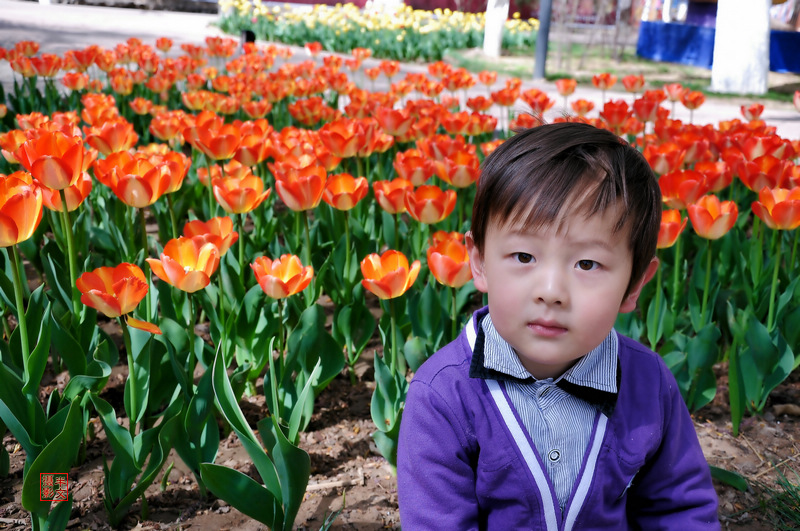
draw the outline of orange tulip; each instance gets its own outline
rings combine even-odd
[[[764,105],[760,103],[753,103],[749,105],[741,105],[740,109],[743,116],[746,120],[751,121],[758,120],[764,110]]]
[[[423,184],[433,175],[434,171],[432,162],[429,157],[424,156],[420,150],[412,148],[403,152],[397,152],[392,166],[400,177],[410,182],[415,186],[419,186]]]
[[[595,105],[593,102],[583,99],[579,99],[574,101],[570,104],[574,112],[579,116],[584,116],[593,110]]]
[[[705,101],[705,97],[703,93],[698,91],[688,91],[681,96],[681,101],[686,108],[690,110],[694,110],[700,107]]]
[[[314,273],[313,266],[303,266],[300,260],[296,255],[285,254],[275,261],[263,256],[257,258],[250,265],[253,270],[259,285],[268,296],[274,299],[282,299],[300,292],[310,284]]]
[[[772,189],[765,187],[759,192],[759,199],[751,204],[753,213],[761,219],[770,229],[785,230],[792,230],[800,227],[800,188],[787,189],[783,188],[776,188]]]
[[[241,141],[241,136],[240,129],[232,124],[223,124],[220,128],[204,127],[198,127],[198,136],[195,143],[195,147],[213,160],[219,160],[228,159],[232,157],[238,148]]]
[[[714,195],[706,195],[698,200],[698,202],[688,206],[688,214],[695,231],[700,237],[713,240],[718,239],[725,235],[734,225],[738,216],[738,206],[732,201],[721,201]]]
[[[0,247],[8,247],[27,240],[31,237],[41,221],[43,209],[43,198],[39,187],[33,183],[31,175],[25,172],[16,172],[8,176],[0,176]]]
[[[557,90],[561,96],[568,96],[574,93],[577,85],[577,80],[570,78],[564,78],[556,80],[555,85]]]
[[[427,253],[428,267],[439,283],[455,288],[458,288],[466,284],[472,277],[471,269],[469,263],[469,258],[466,247],[460,240],[449,238],[440,241],[428,248]]]
[[[135,310],[148,291],[149,287],[145,276],[139,266],[129,263],[122,263],[114,267],[100,267],[90,272],[84,272],[76,281],[77,287],[82,294],[81,301],[86,305],[95,309],[106,316],[112,318],[127,314]]]
[[[682,218],[680,210],[674,209],[662,211],[661,223],[658,236],[657,247],[659,249],[669,248],[674,245],[682,231],[683,231],[688,221],[688,218]]]
[[[615,75],[608,73],[602,73],[592,76],[592,84],[597,88],[604,91],[612,87],[616,84],[617,78]]]
[[[75,184],[84,170],[83,166],[85,153],[83,143],[83,139],[79,136],[70,137],[63,133],[57,132],[44,132],[37,138],[31,139],[23,143],[15,153],[15,158],[42,184],[50,188],[58,190],[64,189]]]
[[[626,76],[622,78],[622,82],[627,92],[636,93],[640,92],[644,86],[645,82],[643,75],[636,75],[632,74]]]
[[[233,231],[233,221],[228,216],[223,217],[216,217],[204,222],[200,220],[193,220],[186,223],[184,227],[183,235],[190,238],[197,236],[203,237],[212,243],[218,248],[220,256],[223,256],[238,239],[239,235],[237,231]]]
[[[493,104],[493,102],[491,99],[481,95],[469,98],[466,102],[467,107],[475,112],[485,112],[489,110]]]
[[[433,161],[434,171],[439,178],[451,185],[458,188],[465,188],[471,185],[477,181],[481,173],[480,166],[480,161],[477,155],[469,151],[461,151],[441,160]]]
[[[93,180],[87,172],[83,172],[81,176],[75,184],[65,189],[64,190],[67,206],[67,210],[71,212],[77,209],[88,196],[92,189]],[[59,191],[44,186],[40,187],[42,192],[43,202],[44,206],[53,211],[62,212],[63,208]]]
[[[643,98],[645,97],[636,99],[633,103],[633,111],[637,118],[643,122],[655,122],[656,120],[658,111],[660,107],[660,102],[650,98]]]
[[[168,241],[158,259],[150,258],[146,259],[154,274],[162,280],[179,289],[188,293],[193,293],[207,286],[210,282],[210,277],[216,270],[219,264],[219,251],[216,245],[199,236],[193,237],[182,237]]]
[[[704,176],[701,172],[692,170],[679,170],[667,173],[661,176],[658,181],[662,194],[662,199],[670,208],[679,209],[687,208],[688,205],[695,202],[709,191],[709,185]]]
[[[765,187],[772,188],[789,188],[794,164],[790,161],[782,160],[770,155],[763,155],[751,161],[742,160],[734,164],[734,172],[737,173],[741,181],[752,191],[759,191]]]
[[[494,84],[497,80],[497,71],[492,71],[484,70],[478,73],[478,79],[480,82],[488,87]]]
[[[694,170],[704,174],[709,185],[709,192],[713,193],[718,192],[728,187],[732,182],[733,174],[728,164],[723,161],[700,161],[695,164]]]
[[[604,119],[610,129],[617,134],[621,134],[624,123],[631,114],[628,103],[623,100],[613,100],[605,103],[602,111],[600,111],[600,117]]]
[[[124,151],[128,150],[134,146],[139,138],[138,134],[135,132],[132,124],[123,118],[119,118],[112,121],[106,121],[99,125],[92,126],[84,129],[87,143],[104,155],[108,155],[115,152]]]
[[[262,204],[272,192],[270,188],[265,189],[263,180],[257,176],[251,174],[240,177],[227,177],[212,179],[213,193],[217,201],[227,213],[240,214],[250,212]]]
[[[96,161],[94,165],[95,177],[103,184],[109,187],[116,196],[127,205],[136,208],[143,208],[151,205],[167,191],[174,175],[174,169],[167,163],[153,163],[144,155],[131,155],[127,150],[110,154],[107,158]]]
[[[10,164],[20,164],[15,155],[15,153],[28,139],[26,133],[20,129],[13,129],[4,133],[0,133],[0,151],[5,159]]]
[[[402,178],[397,178],[390,181],[377,181],[373,182],[373,192],[378,203],[387,213],[395,214],[406,212],[405,199],[406,194],[413,190],[413,185],[409,180]]]
[[[683,164],[685,153],[676,143],[670,142],[666,142],[658,145],[654,144],[648,144],[644,149],[643,154],[655,173],[661,175],[678,170]]]
[[[444,191],[436,185],[423,185],[414,190],[408,192],[404,198],[406,210],[412,218],[420,222],[428,224],[438,223],[451,214],[455,207],[456,203],[456,192],[453,190]]]
[[[663,87],[668,99],[672,102],[682,101],[684,95],[689,91],[680,84],[676,83],[665,84]]]
[[[360,267],[363,275],[362,286],[377,296],[382,299],[392,299],[403,295],[415,281],[419,273],[421,265],[419,260],[414,261],[410,267],[406,256],[401,252],[394,250],[387,250],[381,255],[373,253],[364,258],[361,262]]]
[[[395,137],[405,138],[409,135],[413,124],[417,119],[406,109],[396,109],[385,107],[379,107],[376,112],[375,116],[380,126],[386,133]]]
[[[356,204],[364,198],[368,192],[369,188],[366,178],[362,177],[355,178],[347,172],[330,176],[325,185],[323,193],[323,200],[328,204],[334,208],[345,211],[354,208]]]
[[[316,208],[322,199],[327,179],[326,170],[321,166],[311,165],[300,169],[285,168],[279,172],[273,171],[276,177],[276,189],[283,202],[293,211],[303,211]],[[281,163],[276,163],[272,168],[279,168]]]

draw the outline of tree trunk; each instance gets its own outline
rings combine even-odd
[[[510,0],[488,0],[485,18],[485,25],[483,47],[483,51],[486,56],[493,57],[499,57],[501,50],[503,29],[508,16]]]
[[[718,4],[711,81],[711,90],[718,92],[740,94],[766,94],[768,87],[770,26],[769,16],[770,0],[719,0]]]

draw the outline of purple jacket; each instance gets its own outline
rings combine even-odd
[[[502,383],[493,380],[469,377],[469,368],[476,337],[476,322],[486,313],[486,307],[476,313],[459,337],[425,362],[411,382],[400,430],[397,473],[401,522],[404,530],[515,530],[628,529],[698,531],[720,528],[717,513],[717,497],[692,421],[672,375],[658,355],[629,338],[619,336],[621,379],[616,405],[610,417],[598,412],[583,463],[563,515],[540,457],[509,400]]]

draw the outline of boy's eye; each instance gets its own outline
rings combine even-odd
[[[592,260],[584,259],[585,260],[580,260],[576,263],[576,267],[584,271],[587,271],[595,269],[600,266],[596,261]]]
[[[533,257],[531,254],[519,252],[520,253],[514,253],[514,255],[519,262],[525,264],[529,263],[533,261]]]

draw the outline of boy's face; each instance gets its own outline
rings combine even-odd
[[[548,227],[531,232],[518,225],[489,223],[482,254],[468,233],[467,243],[475,285],[479,290],[488,293],[490,314],[497,331],[515,350],[524,367],[538,379],[558,377],[583,356],[599,345],[611,330],[619,313],[632,311],[635,307],[641,288],[655,273],[659,263],[654,257],[642,279],[626,294],[632,271],[632,254],[628,244],[628,228],[613,232],[619,211],[613,208],[589,218],[579,214],[568,214],[560,231]]]

